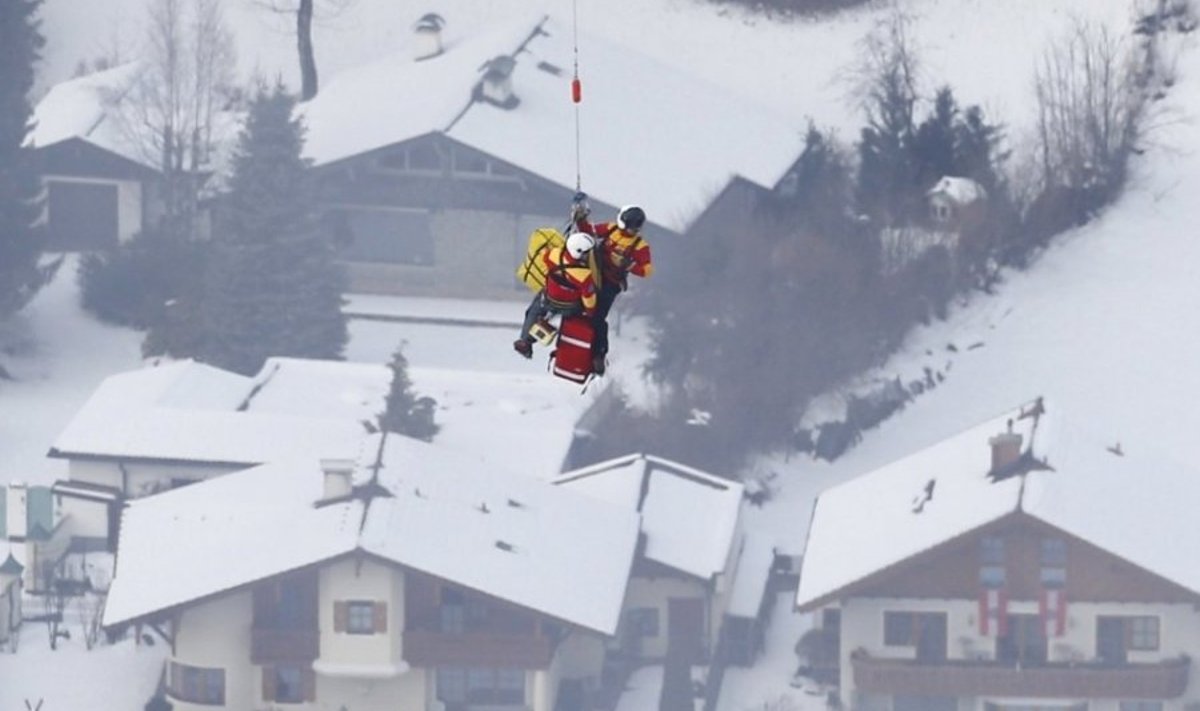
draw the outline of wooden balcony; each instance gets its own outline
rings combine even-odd
[[[1111,698],[1172,699],[1180,697],[1187,687],[1190,663],[1187,656],[1150,664],[1132,664],[1058,663],[1019,667],[1002,662],[953,660],[933,663],[857,656],[852,659],[855,686],[861,691],[893,695],[1032,697],[1037,698]]]
[[[418,629],[409,629],[404,632],[403,645],[403,659],[414,667],[457,666],[493,666],[520,667],[528,669],[547,669],[553,657],[554,645],[546,636],[504,634],[479,632],[458,634],[450,634]]]
[[[255,664],[269,664],[283,662],[310,662],[316,659],[319,653],[319,638],[317,629],[290,629],[254,628],[252,632],[251,653],[251,662]]]

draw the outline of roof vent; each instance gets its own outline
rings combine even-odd
[[[355,461],[347,459],[321,459],[320,464],[323,474],[323,487],[322,500],[336,499],[350,496],[353,491],[353,475],[355,468]]]
[[[513,57],[506,55],[499,55],[488,61],[484,66],[484,72],[479,86],[480,98],[484,100],[506,109],[511,109],[517,106],[519,102],[513,91],[512,76],[516,66],[516,61]]]
[[[445,25],[445,20],[439,15],[433,12],[424,14],[413,26],[415,35],[414,46],[414,60],[419,61],[437,56],[443,52],[442,37],[442,31]]]

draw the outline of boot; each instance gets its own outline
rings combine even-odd
[[[601,377],[605,374],[606,368],[606,354],[602,353],[595,353],[592,358],[592,371],[597,377]]]
[[[532,358],[532,344],[523,338],[514,341],[513,346],[514,350],[527,359]]]

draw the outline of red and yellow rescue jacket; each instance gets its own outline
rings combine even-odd
[[[649,277],[653,272],[654,266],[652,262],[649,244],[639,235],[629,233],[619,228],[616,223],[609,222],[593,224],[580,219],[576,224],[579,229],[598,238],[601,255],[601,270],[605,282],[624,285],[628,273],[632,273],[640,277]]]
[[[553,305],[560,308],[571,308],[577,305],[581,305],[585,314],[590,314],[595,308],[597,301],[596,289],[591,270],[586,261],[580,262],[573,259],[563,246],[547,249],[542,256],[546,273],[545,290],[546,296]]]

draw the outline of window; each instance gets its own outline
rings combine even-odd
[[[315,676],[311,668],[292,665],[272,666],[263,667],[263,699],[267,701],[274,701],[284,703],[301,703],[313,700],[315,696]]]
[[[998,661],[1013,662],[1020,662],[1024,664],[1045,664],[1048,658],[1048,647],[1043,620],[1037,615],[1013,614],[1007,616],[1007,631],[1005,636],[996,638],[996,657]]]
[[[1066,577],[1066,568],[1067,548],[1064,539],[1048,538],[1041,541],[1041,565],[1040,578],[1043,586],[1060,588],[1065,585]]]
[[[375,606],[373,602],[353,601],[347,604],[347,624],[346,631],[352,634],[373,634],[375,630],[374,622]]]
[[[435,261],[434,239],[429,214],[419,210],[379,209],[356,208],[339,211],[329,219],[337,225],[338,258],[352,262],[372,262],[421,266],[432,266]]]
[[[646,607],[648,608],[634,608],[626,611],[626,623],[630,634],[645,637],[657,637],[659,633],[659,612],[657,608]]]
[[[1006,583],[1005,554],[1005,540],[998,536],[982,536],[980,540],[980,559],[979,582],[984,588],[1003,588]]]
[[[1128,649],[1133,650],[1150,651],[1159,649],[1159,621],[1158,617],[1141,616],[1127,618],[1126,627],[1126,637],[1128,645]]]
[[[525,704],[525,671],[520,669],[480,667],[474,668],[449,668],[438,668],[436,677],[437,697],[442,703],[499,706],[521,706]]]
[[[464,149],[455,149],[452,155],[453,159],[454,173],[481,174],[486,175],[489,171],[489,162],[483,155]]]
[[[171,696],[181,701],[202,705],[225,705],[225,676],[224,669],[195,667],[171,661],[168,690]]]
[[[900,646],[915,647],[918,660],[928,661],[945,660],[947,649],[947,617],[945,613],[884,611],[884,645],[889,646]]]
[[[915,617],[912,613],[904,612],[884,612],[884,645],[889,646],[911,646],[915,644],[916,637],[915,632]]]
[[[996,536],[985,536],[980,539],[980,561],[982,565],[996,565],[1003,566],[1005,559],[1005,547],[1003,538]]]

